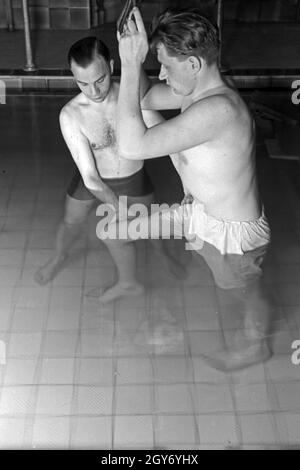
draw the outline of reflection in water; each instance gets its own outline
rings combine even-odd
[[[220,312],[224,314],[221,322],[226,326],[226,310],[223,305],[232,305],[237,318],[240,318],[240,327],[225,339],[224,350],[205,358],[213,367],[225,371],[231,371],[265,361],[271,356],[270,346],[268,340],[270,330],[272,310],[269,299],[262,282],[262,264],[267,252],[268,245],[263,246],[242,255],[233,254],[221,255],[215,247],[205,243],[203,249],[198,252],[203,257],[213,273],[219,304]]]
[[[163,277],[161,269],[158,278],[153,279],[153,266],[150,261],[147,267],[148,273],[148,301],[149,305],[146,309],[146,316],[141,319],[134,338],[134,344],[141,347],[146,348],[156,354],[183,353],[186,346],[184,339],[186,306],[193,305],[193,310],[197,309],[200,322],[204,304],[208,308],[215,307],[220,334],[220,340],[216,349],[205,350],[201,348],[201,356],[207,364],[216,369],[223,371],[233,371],[259,363],[264,362],[271,357],[271,346],[272,304],[263,282],[263,263],[267,253],[268,244],[242,255],[232,254],[223,255],[212,245],[204,243],[203,248],[196,252],[185,251],[184,243],[177,243],[174,250],[174,241],[164,242],[168,245],[164,252],[176,257],[179,265],[185,265],[186,269],[185,279],[181,277],[176,279],[173,272],[173,283],[170,279],[170,275]],[[213,282],[206,288],[210,293],[213,285],[213,295],[201,303],[201,291],[206,298],[203,280],[204,264],[209,269]],[[197,292],[198,298],[189,299],[189,295],[193,295]],[[189,291],[192,277],[193,292]]]

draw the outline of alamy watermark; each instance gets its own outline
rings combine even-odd
[[[5,105],[6,103],[6,85],[4,81],[2,80],[0,80],[0,105]]]
[[[159,238],[168,239],[172,237],[175,239],[185,239],[189,242],[185,244],[187,250],[193,250],[192,244],[198,237],[189,230],[191,222],[189,214],[183,214],[191,204],[181,205],[177,203],[170,206],[166,203],[162,204],[151,204],[150,208],[144,204],[140,203],[131,204],[128,210],[127,205],[128,200],[127,196],[120,196],[118,209],[112,204],[100,204],[97,208],[96,215],[103,218],[98,223],[96,229],[97,237],[102,240],[127,240],[150,239],[154,240]],[[180,223],[175,219],[180,219]],[[176,230],[173,229],[176,224]]]
[[[295,80],[292,84],[292,89],[296,89],[295,90],[292,94],[292,103],[295,105],[299,105],[300,103],[300,80]]]
[[[295,340],[292,344],[291,348],[295,350],[292,355],[291,360],[294,365],[300,365],[300,340]]]
[[[4,341],[0,341],[0,366],[6,364],[6,345]]]

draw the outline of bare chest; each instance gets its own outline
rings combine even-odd
[[[111,116],[101,116],[91,115],[83,118],[82,123],[82,129],[89,141],[93,151],[99,151],[107,149],[116,149],[116,126],[115,119]]]

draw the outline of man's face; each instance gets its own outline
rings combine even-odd
[[[111,87],[111,76],[113,65],[112,60],[109,65],[104,58],[98,55],[96,55],[92,63],[88,67],[84,68],[72,61],[71,66],[71,70],[80,89],[87,98],[96,103],[99,103],[104,101],[108,95]]]
[[[157,50],[157,58],[161,65],[161,68],[159,76],[159,80],[166,80],[167,84],[171,87],[174,93],[178,95],[187,96],[193,92],[194,84],[195,83],[191,71],[191,65],[189,61],[189,57],[186,58],[186,60],[180,60],[176,57],[170,56],[166,48],[163,44],[159,44]]]

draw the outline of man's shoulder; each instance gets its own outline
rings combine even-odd
[[[65,124],[72,123],[77,121],[79,111],[82,104],[82,100],[81,93],[71,99],[69,102],[64,105],[60,112],[60,121]]]
[[[194,110],[203,116],[204,115],[215,117],[218,116],[222,119],[226,119],[226,122],[240,119],[242,115],[248,114],[247,108],[245,103],[238,93],[233,90],[227,89],[214,94],[209,95],[202,98],[195,102],[193,105]]]

